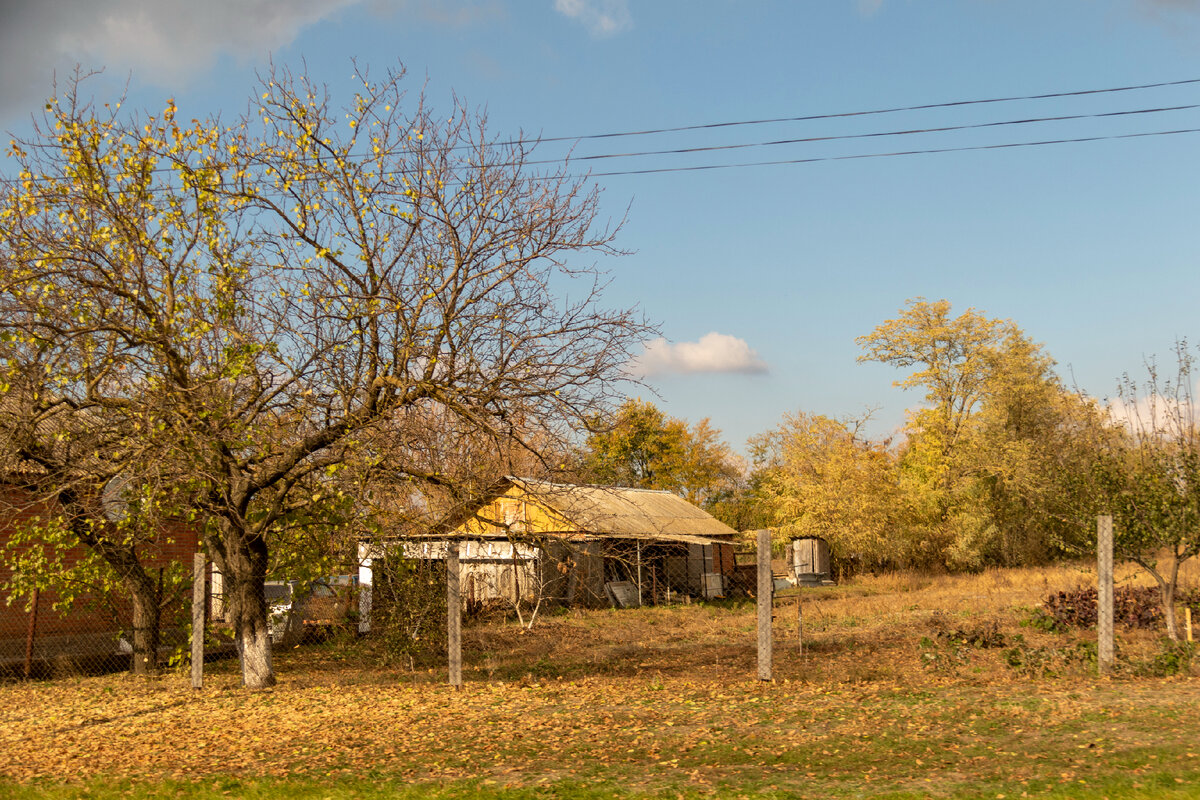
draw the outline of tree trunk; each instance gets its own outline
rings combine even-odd
[[[242,683],[246,688],[257,689],[273,686],[276,682],[272,660],[272,645],[264,590],[267,562],[267,546],[261,538],[227,524],[223,532],[224,556],[220,565],[226,582],[225,588],[228,605],[228,618],[233,627],[242,674]]]
[[[132,672],[136,675],[147,675],[156,672],[160,635],[160,619],[161,611],[157,589],[151,581],[129,580],[132,597],[132,622],[133,626],[132,643]]]
[[[1167,635],[1172,642],[1179,642],[1174,606],[1178,579],[1179,566],[1178,559],[1175,559],[1169,579],[1158,578],[1161,598]]]
[[[62,507],[70,513],[70,528],[80,543],[94,550],[114,572],[129,591],[132,599],[133,632],[131,668],[134,674],[145,675],[156,671],[160,631],[161,613],[159,587],[147,572],[140,559],[136,544],[119,536],[114,539],[107,538],[104,531],[99,531],[90,524],[89,510],[79,498],[74,490],[66,489],[59,492],[57,499]]]
[[[236,622],[237,645],[242,672],[242,682],[245,687],[252,689],[266,688],[277,683],[273,669],[272,644],[265,613],[254,614],[251,607],[251,613],[241,614]]]

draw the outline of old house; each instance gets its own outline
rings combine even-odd
[[[441,561],[451,540],[459,543],[462,594],[466,603],[550,601],[575,606],[652,604],[686,598],[711,598],[725,595],[734,571],[733,541],[736,531],[671,492],[615,487],[560,484],[511,476],[450,535],[414,536],[360,544],[360,584],[362,591],[362,629],[369,629],[371,586],[389,557]]]

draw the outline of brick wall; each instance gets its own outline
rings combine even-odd
[[[13,573],[7,559],[7,548],[14,530],[39,518],[52,517],[56,512],[55,505],[37,501],[27,490],[0,483],[0,661],[11,660],[14,653],[23,653],[29,629],[30,614],[25,608],[26,598],[11,598],[3,585]],[[74,638],[94,649],[97,641],[113,641],[120,626],[119,618],[129,619],[129,601],[123,597],[107,598],[98,611],[86,600],[77,601],[71,609],[60,612],[52,609],[57,597],[50,591],[39,596],[36,630],[37,640],[55,641],[57,650],[70,650]],[[198,532],[196,526],[178,522],[170,522],[159,527],[155,539],[142,548],[142,563],[152,575],[161,567],[180,561],[189,572],[193,554],[198,550]],[[86,555],[86,549],[81,545],[68,549],[63,558],[64,566],[70,567]]]

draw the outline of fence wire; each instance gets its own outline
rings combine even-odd
[[[155,603],[140,632],[136,627],[131,597],[118,589],[108,588],[79,592],[68,601],[52,590],[37,590],[19,595],[0,592],[0,679],[38,679],[76,676],[135,669],[135,661],[140,660],[145,670],[150,671],[181,661],[190,635],[190,581],[176,575],[165,580],[160,576]],[[138,652],[149,643],[155,652]]]
[[[460,608],[466,626],[467,660],[495,662],[488,636],[504,638],[504,630],[530,630],[538,623],[564,614],[609,609],[620,627],[624,610],[632,620],[640,608],[753,601],[758,587],[755,548],[728,542],[689,542],[621,539],[580,542],[473,539],[453,542],[459,553]],[[271,580],[264,590],[273,645],[282,650],[317,647],[355,649],[358,657],[370,663],[423,668],[444,664],[447,637],[447,540],[399,540],[363,544],[357,563],[346,564],[344,573],[313,581]],[[134,669],[140,657],[149,671],[188,664],[190,656],[192,581],[188,574],[161,591],[156,653],[136,653],[130,598],[117,591],[81,597],[66,605],[50,592],[0,599],[0,676],[9,679],[45,679]],[[210,564],[204,571],[203,601],[207,660],[236,656],[224,598],[223,577]],[[776,582],[797,581],[791,551],[785,560],[777,559]],[[599,638],[596,652],[614,645]]]

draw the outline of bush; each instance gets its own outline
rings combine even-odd
[[[1040,608],[1021,607],[1020,610],[1026,614],[1019,622],[1021,626],[1040,630],[1051,633],[1063,633],[1067,631],[1069,626],[1062,622],[1054,615]]]
[[[444,564],[441,560],[388,557],[376,559],[373,564],[374,578],[371,601],[371,635],[382,644],[383,661],[403,663],[413,668],[433,663],[444,657],[447,641],[446,575]]]
[[[1172,643],[1168,640],[1164,640],[1161,645],[1160,650],[1156,655],[1138,669],[1139,673],[1156,677],[1166,677],[1189,673],[1196,651],[1195,643],[1181,642]]]
[[[1094,626],[1097,621],[1098,594],[1096,589],[1079,589],[1069,592],[1058,592],[1049,596],[1041,605],[1045,616],[1038,618],[1034,626],[1050,630],[1061,630],[1067,627],[1085,628]],[[1163,611],[1158,589],[1153,587],[1121,587],[1114,591],[1114,621],[1127,627],[1149,629],[1159,627],[1163,621]],[[1200,612],[1200,589],[1177,595],[1178,601]]]
[[[988,625],[937,631],[934,638],[922,637],[919,643],[921,663],[928,669],[939,672],[954,672],[957,667],[969,661],[969,649],[984,649],[1001,648],[1006,645],[1006,639],[996,623]]]
[[[1027,677],[1055,677],[1083,666],[1095,665],[1097,658],[1097,648],[1094,642],[1077,642],[1073,646],[1061,647],[1042,647],[1032,645],[1026,642],[1023,636],[1019,634],[1011,638],[1011,647],[1004,650],[1002,654],[1005,662],[1009,668]]]

